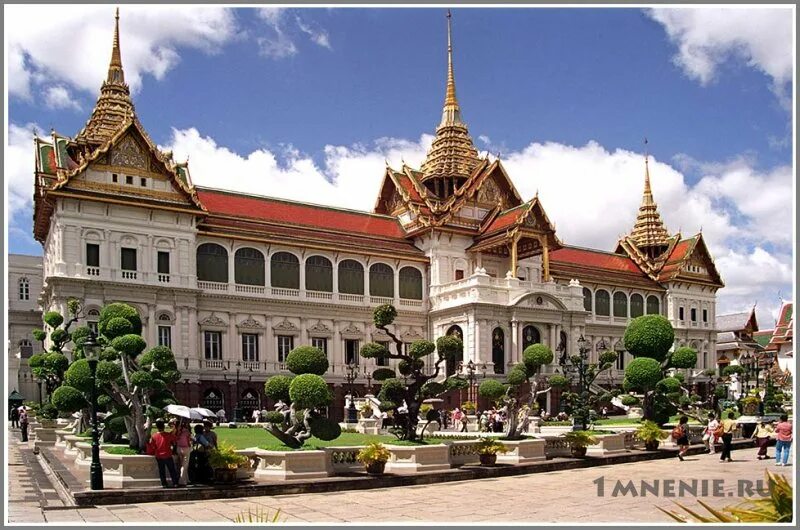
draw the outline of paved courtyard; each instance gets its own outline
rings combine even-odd
[[[643,498],[632,493],[613,495],[616,483],[632,481],[640,494],[640,481],[706,479],[708,495],[704,500],[717,507],[735,504],[747,481],[752,481],[754,489],[767,468],[790,476],[792,468],[775,467],[773,461],[755,460],[756,449],[737,450],[732,463],[720,463],[717,456],[703,455],[687,457],[685,462],[670,459],[502,478],[349,492],[290,495],[190,502],[171,502],[77,508],[63,506],[54,496],[53,485],[48,485],[29,448],[13,441],[10,447],[9,497],[10,501],[9,522],[81,523],[188,522],[230,522],[241,512],[274,511],[280,508],[284,522],[350,522],[359,523],[382,522],[465,522],[488,523],[510,522],[521,523],[556,522],[666,522],[670,520],[655,507],[675,508],[674,499],[700,509],[696,501],[702,494],[702,485],[698,484],[697,495],[688,494],[682,498],[647,495]],[[724,497],[712,497],[714,479],[721,479]],[[597,480],[603,477],[604,495],[599,494]]]

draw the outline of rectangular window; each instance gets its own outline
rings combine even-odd
[[[385,367],[389,365],[389,359],[386,357],[382,357],[380,358],[376,358],[376,365]],[[386,341],[379,341],[377,343],[383,346],[388,350],[390,350],[390,342]]]
[[[359,364],[358,357],[359,359],[359,340],[351,339],[345,339],[345,364]]]
[[[158,345],[167,347],[171,349],[171,326],[160,325],[162,326],[158,326]]]
[[[117,183],[118,181],[118,175],[116,174],[112,174],[112,181],[113,183]]]
[[[100,248],[98,244],[88,243],[86,245],[86,262],[87,266],[94,267],[100,267],[99,258]]]
[[[708,311],[707,309],[703,309],[702,314],[702,321],[705,323],[709,322],[708,321]]]
[[[703,352],[702,368],[708,368],[708,352],[706,351]]]
[[[242,334],[242,361],[258,362],[259,356],[258,334]]]
[[[690,311],[690,318],[692,322],[696,322],[697,320],[697,309],[695,308],[691,308]]]
[[[157,258],[157,272],[160,274],[170,274],[169,252],[163,251],[158,251]]]
[[[126,176],[126,184],[129,185],[133,185],[133,176]]]
[[[327,356],[328,353],[327,348],[327,342],[328,342],[326,338],[318,337],[311,337],[311,345],[319,349]]]
[[[137,260],[136,249],[130,248],[121,248],[121,269],[126,270],[133,271],[137,271]]]
[[[464,278],[464,270],[458,269],[456,269],[455,272],[455,279],[456,281],[461,280]]]
[[[624,370],[625,368],[625,352],[623,351],[617,351],[617,356],[618,354],[616,366],[618,370]]]
[[[679,321],[683,321],[684,319],[684,307],[679,307]]]
[[[293,348],[294,338],[293,336],[277,336],[278,352],[278,362],[284,363],[289,353]]]
[[[222,333],[218,331],[204,331],[204,342],[205,360],[221,360],[222,356],[221,347],[221,339]]]
[[[146,187],[147,185],[147,179],[145,178],[140,178],[140,184],[142,187]]]

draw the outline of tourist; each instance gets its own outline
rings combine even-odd
[[[680,417],[678,425],[673,430],[672,435],[679,447],[679,451],[677,455],[680,461],[684,461],[684,456],[688,450],[689,446],[688,431],[688,417],[684,415]]]
[[[603,406],[601,410],[601,418],[607,418],[608,414],[608,410],[606,406]]]
[[[21,432],[22,442],[28,442],[28,416],[27,412],[24,407],[20,407],[19,420],[19,425]]]
[[[729,412],[726,419],[722,420],[722,436],[721,434],[723,448],[720,461],[732,462],[731,455],[731,447],[733,435],[733,431],[736,429],[737,423],[735,419],[735,415],[733,412]]]
[[[194,484],[202,484],[211,482],[211,470],[208,461],[210,447],[210,443],[204,434],[204,426],[199,424],[194,427],[193,447],[190,456],[189,481]]]
[[[266,408],[263,408],[260,413],[261,422],[266,422],[267,414],[268,412]]]
[[[702,440],[706,449],[706,453],[715,454],[715,444],[717,441],[717,430],[720,425],[713,413],[708,415],[708,421]]]
[[[756,444],[759,449],[757,456],[757,460],[768,459],[767,450],[770,439],[774,431],[766,421],[761,421],[759,425],[756,428],[752,436],[755,440]]]
[[[218,441],[217,434],[213,430],[213,422],[207,419],[203,421],[203,425],[204,429],[203,434],[210,444],[210,448],[216,448],[218,445]]]
[[[165,422],[161,419],[157,419],[156,424],[157,432],[152,435],[147,445],[147,454],[154,456],[157,462],[160,480],[163,488],[169,487],[166,480],[166,474],[165,470],[168,470],[172,481],[172,487],[177,487],[179,480],[172,453],[172,445],[176,441],[174,432],[164,432]]]
[[[793,439],[792,430],[792,423],[788,421],[788,417],[786,414],[782,414],[778,423],[775,428],[776,440],[776,465],[780,466],[784,466],[788,465],[789,455]]]
[[[19,418],[20,414],[18,409],[16,407],[12,407],[10,413],[11,428],[18,428],[19,426]]]
[[[224,409],[220,408],[217,412],[216,414],[218,419],[218,424],[224,423],[226,420],[226,413]]]
[[[459,407],[457,407],[453,410],[452,415],[453,425],[454,429],[458,429],[461,423],[461,419],[463,415],[463,414]]]
[[[259,422],[260,412],[258,409],[254,409],[251,414],[252,420],[253,423],[257,423]]]
[[[479,432],[489,432],[489,411],[483,411],[479,417]]]
[[[461,427],[460,432],[467,432],[468,430],[467,426],[468,424],[468,418],[466,414],[462,414],[461,417],[460,421],[461,423]]]
[[[175,438],[176,451],[178,458],[178,465],[180,469],[180,473],[179,486],[184,487],[188,484],[190,456],[192,447],[191,438],[191,433],[188,421],[180,420],[176,424],[174,419],[169,422],[174,425],[173,430]]]
[[[440,426],[441,430],[446,430],[448,426],[448,412],[446,409],[442,409],[439,411],[440,419]]]

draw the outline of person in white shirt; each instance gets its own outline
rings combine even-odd
[[[709,414],[708,423],[704,434],[702,439],[706,449],[706,453],[715,454],[715,450],[716,436],[715,432],[719,426],[719,422],[718,421],[713,414]]]
[[[259,419],[260,413],[258,409],[254,409],[251,416],[252,416],[252,419],[253,423],[258,423],[259,421]]]

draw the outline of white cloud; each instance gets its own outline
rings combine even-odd
[[[328,49],[332,49],[328,32],[317,25],[303,20],[299,15],[288,17],[289,10],[281,8],[266,7],[258,9],[257,14],[264,22],[266,26],[266,32],[257,38],[260,53],[265,56],[276,59],[286,58],[297,54],[299,50],[296,43],[296,37],[299,32],[308,36],[309,40],[317,45]]]
[[[56,85],[47,88],[44,92],[45,102],[46,106],[52,109],[69,109],[80,110],[81,108],[78,102],[73,97],[69,90],[62,85]]]
[[[705,85],[714,81],[719,66],[728,60],[734,58],[744,61],[747,65],[760,71],[772,78],[772,88],[785,107],[791,103],[787,86],[792,80],[794,64],[793,28],[794,12],[790,7],[766,8],[739,8],[715,7],[711,8],[656,8],[648,10],[649,16],[663,25],[671,41],[679,47],[673,61],[690,77]]]
[[[11,5],[5,7],[6,32],[9,66],[9,95],[25,98],[31,97],[31,83],[52,83],[63,84],[95,94],[105,76],[110,58],[114,23],[114,8],[106,6],[48,5]],[[232,10],[224,8],[169,6],[140,6],[126,5],[120,11],[120,41],[126,80],[134,91],[138,90],[145,74],[160,79],[179,62],[179,48],[195,48],[212,54],[236,35],[236,26]]]
[[[33,191],[33,176],[35,160],[33,137],[33,130],[42,131],[40,127],[33,123],[28,123],[22,126],[10,123],[8,129],[7,147],[5,151],[4,172],[8,187],[7,199],[8,215],[9,221],[15,215],[32,207]]]

